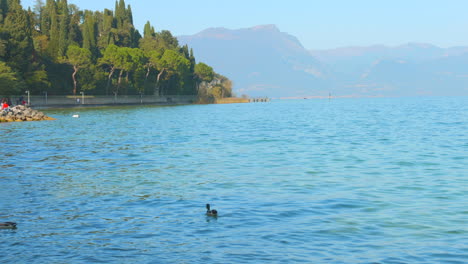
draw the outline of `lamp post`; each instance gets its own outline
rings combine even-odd
[[[28,106],[30,106],[30,92],[28,89],[26,92],[28,96]]]
[[[84,104],[84,92],[80,92],[80,93],[82,96],[82,104]]]

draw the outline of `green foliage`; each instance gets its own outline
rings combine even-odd
[[[213,80],[214,76],[214,72],[213,68],[204,63],[203,63],[199,62],[201,63],[196,64],[195,69],[195,75],[200,82],[210,82]]]
[[[81,48],[77,46],[70,46],[68,49],[66,56],[66,62],[70,64],[74,67],[81,68],[90,65],[91,61],[91,52],[85,48]]]
[[[205,81],[200,84],[198,92],[199,96],[199,103],[212,103],[219,99],[225,98],[233,96],[232,89],[232,83],[229,79],[224,76],[215,73],[212,80],[208,82]]]
[[[114,11],[106,9],[101,12],[83,11],[73,4],[69,4],[67,0],[37,0],[33,10],[25,11],[18,0],[0,0],[0,93],[22,93],[26,88],[33,94],[41,94],[46,90],[50,95],[75,93],[79,90],[85,90],[89,93],[100,94],[121,93],[125,94],[196,95],[198,84],[211,82],[216,75],[211,67],[202,63],[197,64],[192,50],[187,45],[179,46],[178,40],[167,29],[157,32],[149,22],[144,26],[143,38],[133,25],[133,14],[131,6],[126,4],[124,0],[116,0]],[[221,96],[227,93],[222,89]]]
[[[152,38],[156,36],[156,33],[154,27],[153,28],[148,20],[146,24],[145,23],[144,32],[144,38]]]
[[[17,70],[22,74],[26,72],[31,62],[32,56],[32,52],[34,48],[33,44],[31,28],[31,22],[27,12],[23,10],[18,1],[10,1],[8,7],[8,12],[4,21],[3,29],[4,31],[3,37],[7,37],[4,40],[6,44],[6,51],[5,60],[13,69]]]
[[[32,69],[25,74],[25,82],[31,93],[42,93],[40,92],[45,91],[49,90],[50,86],[51,85],[49,79],[48,81],[48,76],[44,65],[40,65],[37,63],[33,63],[35,64],[31,65]]]
[[[115,21],[113,13],[111,10],[105,9],[104,12],[96,14],[96,18],[98,26],[98,41],[97,45],[100,50],[104,50],[107,46],[111,44],[115,44],[114,35]]]
[[[5,62],[0,62],[0,95],[9,96],[19,94],[24,87],[24,83],[18,78],[17,73],[12,70]]]
[[[182,74],[180,75],[188,74],[190,63],[185,57],[178,53],[172,50],[166,50],[160,61],[161,68],[164,68],[170,72],[174,74]]]
[[[76,75],[81,68],[88,66],[91,64],[91,57],[92,55],[90,51],[86,49],[78,47],[79,46],[72,46],[68,47],[67,55],[65,59],[65,62],[73,66],[74,71],[72,75],[73,83],[74,83],[73,94],[75,95],[77,91],[77,82]]]
[[[85,21],[82,25],[83,41],[83,48],[87,49],[87,50],[91,51],[93,58],[97,57],[99,53],[99,51],[97,47],[97,28],[94,15],[91,11],[86,11],[85,14]]]
[[[69,33],[70,19],[68,5],[67,0],[61,0],[58,7],[58,11],[59,19],[58,17],[59,25],[58,46],[58,57],[63,57],[66,53],[69,43]]]

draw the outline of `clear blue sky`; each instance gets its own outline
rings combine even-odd
[[[413,42],[429,43],[442,47],[446,47],[468,45],[468,0],[390,0],[386,1],[374,0],[291,0],[285,1],[271,0],[195,0],[161,1],[157,0],[126,0],[132,7],[136,26],[141,32],[145,23],[149,20],[157,31],[168,29],[175,35],[191,35],[210,27],[225,27],[231,29],[244,28],[262,24],[276,24],[281,31],[289,33],[297,37],[307,49],[321,49],[348,46],[364,46],[376,44],[381,44],[393,46]],[[67,0],[82,9],[101,10],[105,8],[114,9],[115,0]],[[22,0],[23,6],[35,5],[36,0]]]

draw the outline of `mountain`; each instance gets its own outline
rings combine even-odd
[[[217,71],[233,80],[237,95],[246,94],[253,96],[268,96],[272,97],[287,96],[298,96],[314,94],[328,94],[328,73],[325,66],[311,55],[294,36],[281,32],[275,25],[263,25],[250,28],[235,30],[223,28],[210,28],[192,36],[182,36],[178,37],[180,43],[189,45],[201,61],[213,66]]]
[[[211,28],[194,35],[178,37],[180,43],[189,45],[200,60],[214,67],[217,71],[233,80],[235,92],[239,95],[247,94],[253,97],[259,96],[280,97],[298,97],[327,96],[330,92],[335,96],[407,96],[430,95],[468,95],[468,47],[441,48],[433,45],[421,43],[411,43],[395,47],[380,45],[365,47],[349,47],[326,50],[306,50],[296,37],[280,31],[275,25],[263,25],[254,27],[234,30],[223,28]]]
[[[331,65],[335,73],[335,79],[340,81],[342,86],[349,89],[344,90],[352,94],[359,95],[386,96],[449,95],[468,95],[468,47],[441,48],[433,45],[421,43],[410,43],[404,45],[393,47],[378,45],[367,47],[349,47],[326,50],[314,50],[310,53],[324,64]]]

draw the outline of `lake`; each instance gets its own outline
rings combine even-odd
[[[45,111],[57,121],[0,124],[2,151],[0,158],[0,222],[13,221],[18,223],[17,230],[0,230],[0,263],[467,263],[468,256],[468,97],[423,97],[314,100],[274,100],[269,103],[218,105],[193,105],[170,107],[133,107],[51,110]],[[220,213],[217,218],[205,216],[207,202]]]

